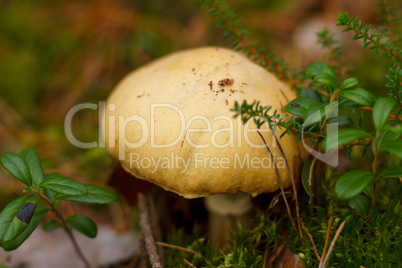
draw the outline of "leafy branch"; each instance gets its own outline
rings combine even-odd
[[[337,26],[346,26],[347,28],[343,30],[344,32],[353,31],[355,34],[353,38],[355,40],[359,39],[363,39],[364,47],[369,47],[375,50],[378,55],[381,49],[384,53],[382,57],[391,57],[395,61],[401,62],[402,58],[402,51],[398,47],[391,44],[391,39],[387,38],[384,42],[383,39],[387,36],[384,34],[376,34],[376,28],[374,28],[370,31],[372,25],[367,25],[360,20],[358,16],[354,16],[350,17],[347,11],[343,13],[341,11],[336,19],[338,22]]]
[[[277,77],[294,83],[299,82],[299,78],[296,78],[297,74],[289,75],[292,71],[282,60],[276,59],[273,54],[267,55],[265,54],[265,50],[261,47],[259,42],[255,41],[252,37],[251,33],[244,27],[240,25],[241,21],[231,9],[230,6],[225,6],[225,0],[202,0],[203,5],[208,7],[211,17],[218,17],[218,26],[222,26],[225,30],[225,35],[229,35],[229,40],[233,45],[236,50],[240,50],[246,53],[250,59],[258,63],[263,67],[277,75]]]
[[[52,221],[45,222],[43,226],[45,230],[52,230],[60,227],[64,229],[68,235],[78,255],[88,268],[91,266],[83,254],[77,243],[71,230],[74,229],[88,237],[95,238],[97,234],[97,226],[91,219],[83,215],[73,215],[65,219],[58,208],[61,201],[69,201],[86,204],[105,204],[115,202],[118,197],[115,193],[109,190],[98,186],[80,183],[74,180],[65,177],[59,174],[44,174],[40,161],[34,150],[30,149],[25,149],[20,155],[13,153],[6,153],[0,156],[0,161],[4,168],[18,180],[26,186],[23,193],[31,192],[31,194],[23,196],[12,201],[0,212],[0,246],[9,251],[18,248],[32,233],[37,227],[49,210],[56,214],[57,221]],[[46,206],[37,203],[42,200],[48,205]]]

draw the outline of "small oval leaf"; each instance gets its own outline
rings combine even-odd
[[[351,88],[358,85],[359,81],[355,78],[349,78],[345,80],[341,83],[340,88],[342,90],[346,89]]]
[[[390,142],[385,142],[382,144],[381,145],[381,151],[386,151],[393,154],[397,155],[397,156],[402,158],[402,140],[400,139],[401,140]]]
[[[76,196],[74,195],[83,195],[87,194],[87,190],[85,186],[82,184],[72,179],[67,178],[62,176],[57,176],[46,179],[40,186],[42,188],[48,189],[50,190],[60,194]]]
[[[339,147],[352,141],[365,138],[371,136],[369,133],[362,130],[354,129],[342,129],[338,131],[331,132],[325,137],[321,144],[321,147],[324,151],[328,151]]]
[[[289,102],[284,108],[285,111],[295,115],[298,116],[303,117],[305,110],[309,108],[312,105],[316,103],[318,103],[317,99],[312,98],[308,97],[299,97]]]
[[[36,208],[35,212],[30,222],[23,232],[20,233],[17,237],[12,240],[6,242],[2,241],[0,241],[0,245],[4,250],[9,251],[17,249],[32,233],[37,227],[38,226],[40,222],[49,210],[47,207],[39,204]]]
[[[30,149],[25,149],[25,150],[21,152],[21,155],[25,161],[29,168],[32,177],[33,185],[36,189],[39,184],[43,182],[44,178],[44,175],[42,166],[39,158],[34,150]]]
[[[375,96],[371,93],[361,88],[353,88],[355,89],[344,90],[346,91],[342,91],[338,94],[343,97],[356,103],[365,106],[372,107],[374,104],[375,100]]]
[[[368,185],[374,180],[375,176],[373,173],[367,171],[361,170],[352,170],[345,173],[340,177],[338,179],[335,186],[335,193],[339,200],[347,200],[361,193],[364,189]]]
[[[94,185],[88,184],[84,184],[87,189],[88,193],[86,195],[76,196],[71,196],[65,195],[57,196],[57,200],[62,200],[86,204],[106,204],[114,202],[118,200],[118,198],[117,194],[110,190],[105,188]]]
[[[331,75],[326,73],[320,73],[316,75],[315,75],[313,79],[315,81],[326,85],[335,88],[339,87],[338,86],[338,84],[334,76]]]
[[[32,186],[32,179],[31,174],[28,167],[26,163],[22,157],[14,153],[9,152],[4,154],[0,157],[0,161],[6,170],[10,172],[13,176],[23,183],[28,186]]]
[[[28,225],[28,223],[31,219],[32,215],[28,215],[31,210],[27,211],[25,209],[27,203],[31,203],[36,204],[39,197],[31,195],[27,195],[13,200],[6,206],[0,214],[0,240],[6,242],[11,240],[21,234]],[[28,222],[23,222],[22,219]],[[18,219],[17,214],[19,217]]]
[[[355,210],[360,214],[364,216],[368,214],[369,212],[371,201],[371,199],[364,195],[358,195],[354,197],[350,199],[349,198],[348,204],[351,208]]]
[[[328,151],[339,147],[355,140],[366,138],[372,136],[368,132],[358,129],[352,129],[346,128],[348,129],[342,129],[338,131],[331,132],[325,137],[321,143],[321,147],[324,151]]]
[[[383,178],[389,178],[398,177],[402,177],[402,166],[392,166],[394,167],[389,167],[381,171],[379,175],[378,174],[378,179]]]
[[[372,116],[374,125],[377,131],[380,131],[386,121],[387,121],[388,117],[396,103],[396,100],[392,98],[379,98],[375,103],[373,107]]]
[[[89,218],[83,215],[78,214],[76,215],[71,216],[65,220],[68,225],[79,232],[90,238],[95,238],[97,235],[97,227],[94,221],[93,221]]]
[[[48,232],[52,231],[61,227],[60,223],[58,221],[54,220],[49,220],[42,223],[42,229],[43,231]]]
[[[325,73],[335,78],[335,74],[331,67],[327,64],[323,62],[314,62],[314,63],[307,67],[305,71],[306,77],[313,79],[315,75],[322,73]]]

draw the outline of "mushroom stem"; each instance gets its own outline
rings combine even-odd
[[[208,196],[204,200],[209,213],[208,218],[208,230],[210,243],[211,247],[215,250],[221,249],[225,247],[230,237],[229,230],[238,230],[239,225],[244,229],[249,229],[251,225],[250,217],[249,213],[252,206],[250,195],[243,192],[239,192],[234,194],[220,194]]]

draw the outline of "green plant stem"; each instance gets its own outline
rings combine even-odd
[[[45,195],[40,192],[36,191],[37,195],[44,200],[49,205],[51,210],[54,212],[60,223],[62,227],[67,233],[69,237],[73,244],[75,250],[78,255],[84,263],[87,268],[90,268],[91,266],[89,262],[85,257],[81,250],[80,249],[76,240],[71,230],[65,221],[64,217],[61,213]]]
[[[378,133],[374,142],[375,151],[372,166],[372,173],[376,175],[378,164],[379,166],[379,152],[378,145],[379,135]],[[372,200],[371,209],[365,220],[368,220],[371,216],[373,212],[375,206],[376,192],[376,182],[377,178],[375,177],[373,181],[372,188]]]
[[[267,150],[270,157],[275,168],[275,171],[280,188],[283,199],[285,203],[288,214],[293,227],[301,242],[301,237],[299,232],[295,224],[291,213],[290,208],[285,195],[284,188],[282,183],[277,165],[274,157],[272,153],[272,152],[267,144],[265,139],[261,133],[257,130],[258,135],[260,136]]]
[[[310,215],[314,214],[313,213],[313,195],[314,197],[313,189],[312,184],[313,186],[313,181],[312,181],[315,164],[317,160],[317,159],[315,156],[314,159],[312,161],[309,172],[308,185],[309,190],[310,194],[309,202],[310,210]]]
[[[310,213],[312,216],[313,212],[312,210],[313,202],[313,198],[314,196],[312,184],[312,178],[315,165],[317,159],[315,156],[310,167],[308,183],[308,185],[310,193],[309,205],[310,207]],[[329,114],[327,114],[324,119],[322,123],[320,125],[320,129],[319,134],[323,134],[325,127],[326,124],[328,120]],[[339,91],[339,89],[338,89],[334,91],[334,92],[331,96],[329,104],[330,103],[331,104],[337,99]],[[318,149],[319,147],[321,145],[318,145]]]

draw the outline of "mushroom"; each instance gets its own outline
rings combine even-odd
[[[174,53],[154,61],[128,74],[117,86],[108,98],[103,119],[103,129],[106,148],[114,157],[119,159],[123,168],[136,177],[153,183],[187,198],[207,197],[206,205],[212,214],[236,220],[247,214],[251,207],[251,197],[263,193],[273,192],[279,189],[279,185],[273,164],[260,137],[256,131],[257,127],[251,119],[245,126],[239,118],[235,118],[232,109],[235,102],[260,100],[264,105],[270,105],[280,113],[284,113],[283,106],[296,96],[290,87],[240,53],[229,49],[217,47],[203,47]],[[291,179],[285,166],[284,160],[266,123],[261,130],[275,158],[284,188],[291,185]],[[295,156],[306,156],[304,151],[297,143],[294,135],[286,135],[279,140],[291,170],[296,164]],[[215,217],[211,216],[212,227],[217,225]],[[278,137],[281,133],[279,128],[276,133]]]

